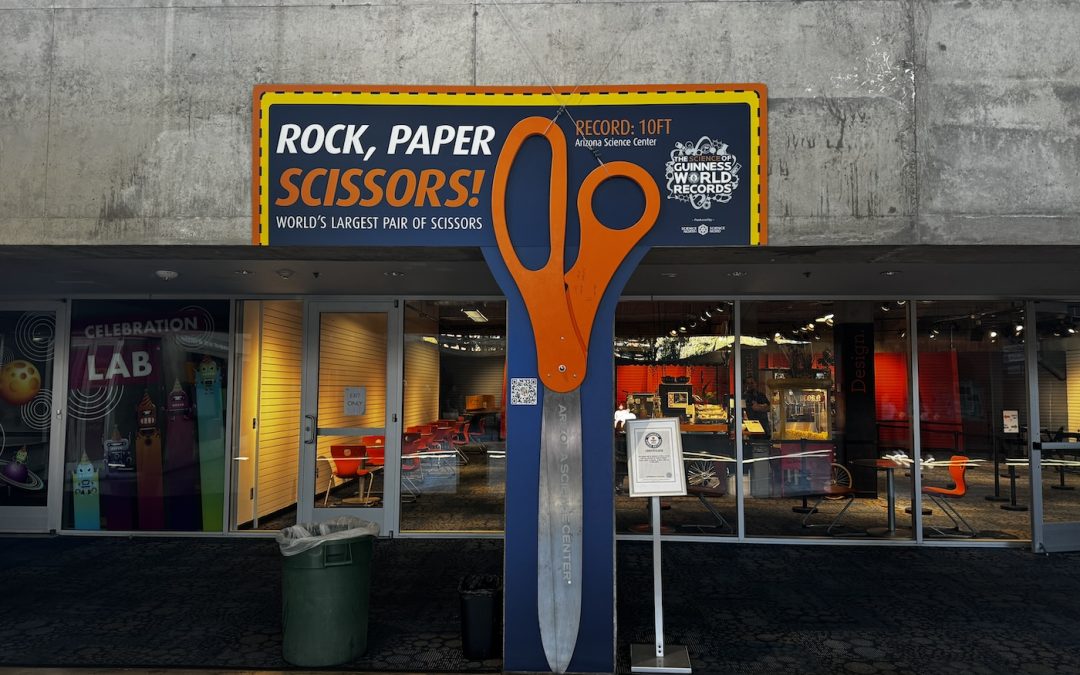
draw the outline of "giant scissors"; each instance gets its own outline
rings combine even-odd
[[[535,337],[539,378],[543,384],[538,515],[538,617],[543,648],[551,671],[565,673],[577,642],[581,611],[582,545],[582,448],[580,388],[586,378],[587,350],[595,316],[606,289],[622,262],[658,219],[660,196],[656,182],[642,167],[618,160],[597,166],[584,180],[576,198],[580,225],[580,245],[574,266],[564,270],[568,187],[567,148],[564,133],[553,120],[529,116],[512,128],[500,153],[493,180],[492,215],[497,245],[526,306]],[[546,264],[535,270],[523,266],[511,241],[506,218],[507,185],[511,168],[524,142],[534,136],[543,136],[551,147],[551,163],[548,219],[550,251]],[[593,211],[593,198],[601,183],[611,178],[625,178],[635,183],[644,192],[645,208],[639,219],[627,229],[614,229],[603,226]]]

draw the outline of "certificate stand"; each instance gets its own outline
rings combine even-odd
[[[680,645],[664,645],[661,559],[660,496],[652,496],[651,515],[653,551],[654,599],[655,631],[655,644],[631,644],[631,673],[692,673],[687,647]]]

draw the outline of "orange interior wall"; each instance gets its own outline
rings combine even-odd
[[[616,402],[624,402],[628,394],[644,392],[657,392],[663,377],[689,377],[694,394],[703,396],[707,393],[717,394],[717,400],[722,402],[728,392],[728,384],[719,374],[725,370],[723,366],[638,365],[637,365],[621,365],[616,367]]]
[[[943,449],[961,451],[963,447],[962,429],[957,358],[954,352],[926,352],[919,354],[919,385],[923,452]],[[880,444],[887,447],[891,445],[905,449],[910,448],[910,433],[908,377],[905,353],[876,353],[875,358],[875,380],[876,414],[879,425],[878,438]]]

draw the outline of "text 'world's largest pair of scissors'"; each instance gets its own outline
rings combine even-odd
[[[632,249],[654,225],[659,213],[660,196],[656,183],[644,169],[632,163],[616,161],[600,165],[587,175],[576,197],[580,224],[580,245],[574,266],[564,271],[567,197],[567,148],[564,133],[553,120],[529,116],[512,128],[500,153],[493,180],[492,220],[500,253],[527,307],[536,342],[538,374],[544,386],[541,428],[538,532],[538,617],[543,648],[550,668],[556,673],[566,672],[576,644],[581,614],[582,542],[582,448],[580,388],[586,377],[587,350],[595,316],[609,282]],[[506,218],[507,188],[511,167],[524,142],[532,136],[544,136],[551,148],[549,219],[550,254],[545,265],[533,271],[522,264],[511,241]],[[625,178],[637,184],[644,194],[645,208],[639,219],[627,229],[614,229],[604,226],[595,215],[592,202],[599,185],[610,178]]]

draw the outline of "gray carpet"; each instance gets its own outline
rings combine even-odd
[[[1080,553],[1040,557],[1022,549],[815,547],[702,543],[664,544],[667,642],[687,644],[696,673],[949,673],[1080,673]],[[0,537],[1,666],[290,668],[281,658],[280,598],[281,560],[275,543],[264,539],[232,538]],[[393,671],[498,671],[501,661],[467,661],[460,651],[458,582],[465,573],[501,571],[501,541],[456,539],[378,541],[375,549],[368,654],[339,669]],[[619,669],[626,673],[629,643],[652,640],[651,548],[644,542],[621,542],[618,547]]]

